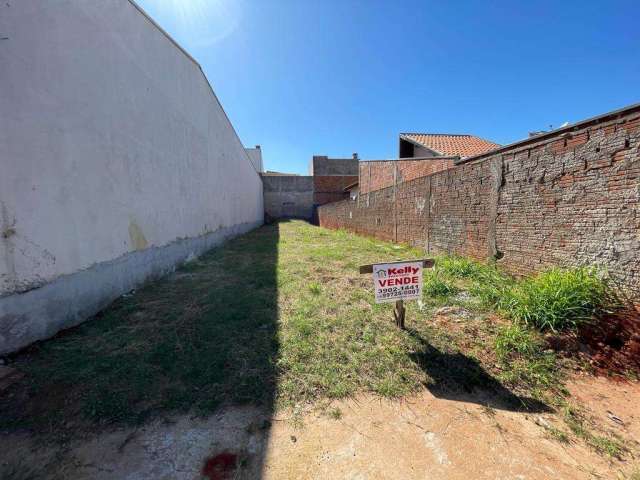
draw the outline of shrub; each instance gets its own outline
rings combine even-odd
[[[523,280],[512,288],[505,290],[503,299],[498,302],[498,307],[515,320],[542,330],[557,330],[574,328],[590,320],[605,309],[612,302],[607,283],[599,273],[593,268],[580,268],[566,269],[552,268],[533,277]]]

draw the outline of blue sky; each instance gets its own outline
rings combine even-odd
[[[137,0],[146,11],[201,63],[202,67],[245,146],[262,145],[266,169],[306,174],[311,155],[348,156],[355,151],[364,159],[396,158],[399,132],[472,133],[503,144],[526,137],[528,132],[577,121],[640,101],[640,1],[510,1],[246,0]]]

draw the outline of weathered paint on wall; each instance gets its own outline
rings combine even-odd
[[[128,0],[42,2],[35,0],[0,3],[0,66],[0,324],[0,353],[12,350],[79,321],[150,274],[156,274],[232,235],[261,224],[263,216],[262,181],[198,64]],[[84,298],[72,276],[91,271],[91,299]],[[55,282],[63,282],[66,288],[43,289]],[[144,276],[130,268],[142,261]],[[27,296],[36,303],[24,303]],[[159,253],[169,247],[171,253]]]

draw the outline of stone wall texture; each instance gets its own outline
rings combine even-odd
[[[552,266],[603,265],[635,303],[640,302],[640,107],[634,106],[613,114],[582,122],[571,128],[518,143],[438,172],[379,189],[364,188],[367,164],[361,162],[360,173],[361,194],[358,199],[324,205],[318,208],[318,221],[322,227],[347,229],[362,234],[423,247],[429,253],[454,253],[482,259],[495,258],[504,269],[516,275],[526,275]]]

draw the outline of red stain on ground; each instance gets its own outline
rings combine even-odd
[[[207,459],[202,470],[202,475],[210,480],[226,480],[232,478],[236,468],[237,462],[237,455],[230,452],[223,452]]]
[[[640,312],[633,308],[618,311],[581,328],[576,336],[562,336],[550,339],[552,347],[570,354],[574,354],[585,359],[591,366],[596,374],[610,376],[624,376],[634,372],[640,375]]]

